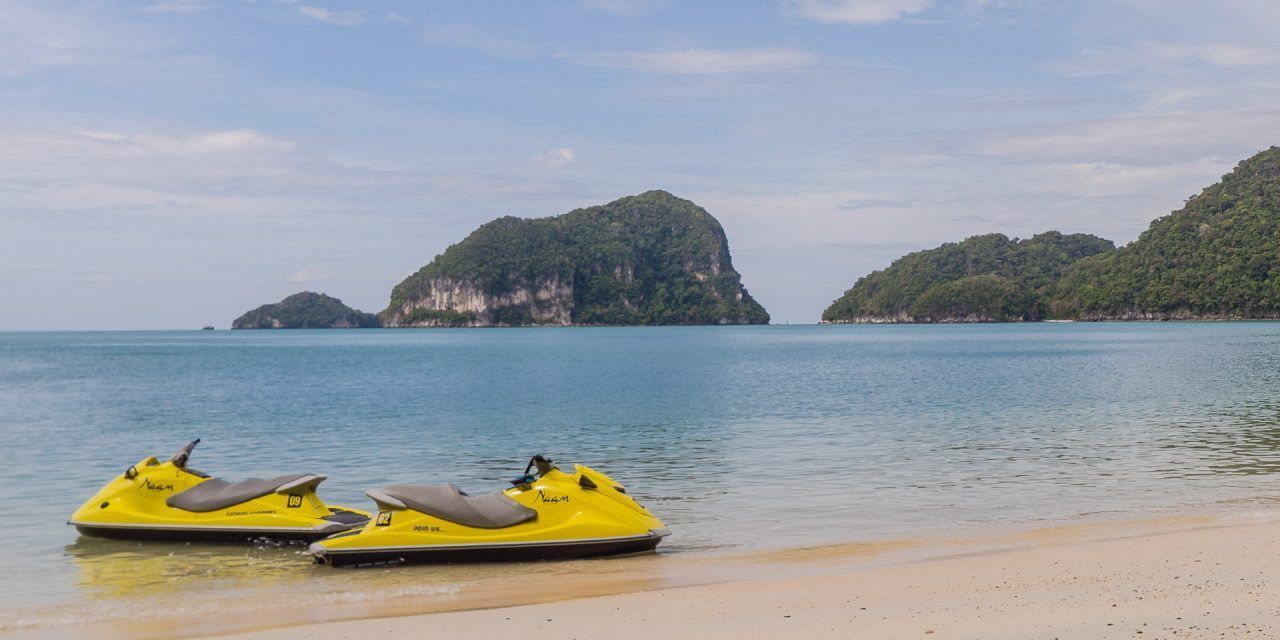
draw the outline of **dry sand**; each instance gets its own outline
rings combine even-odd
[[[896,549],[873,555],[842,547],[759,555],[738,560],[748,567],[756,563],[768,577],[516,606],[293,626],[224,636],[238,640],[452,638],[514,638],[523,637],[639,639],[668,638],[987,638],[1279,638],[1280,630],[1280,521],[1222,523],[1208,518],[1050,529],[1005,538],[992,545]]]

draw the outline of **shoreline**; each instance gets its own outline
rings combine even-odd
[[[1164,594],[1160,600],[1138,598],[1148,622],[1177,623],[1164,609],[1147,610],[1154,601],[1176,609],[1200,606],[1184,599],[1189,595],[1225,595],[1240,600],[1233,583],[1262,567],[1280,567],[1280,559],[1270,560],[1280,548],[1280,514],[1269,511],[1206,515],[1194,513],[1133,520],[1088,520],[960,538],[863,542],[730,554],[651,555],[563,564],[535,563],[513,568],[510,579],[488,581],[460,592],[433,592],[362,601],[358,592],[338,601],[314,601],[301,607],[235,611],[232,607],[224,615],[190,612],[152,619],[22,628],[0,633],[29,638],[202,636],[241,640],[271,640],[299,637],[334,640],[372,633],[391,637],[416,636],[446,628],[471,637],[519,631],[518,621],[562,634],[649,637],[654,617],[671,626],[660,632],[705,637],[765,637],[797,634],[843,638],[837,618],[877,637],[916,637],[932,629],[934,637],[992,636],[988,612],[1000,610],[1000,624],[1016,637],[1026,637],[1064,603],[1105,612],[1107,601],[1138,589]],[[1072,626],[1092,618],[1068,613],[1055,619],[1055,627],[1095,638],[1112,629]],[[1191,584],[1196,570],[1212,567],[1211,575],[1196,578],[1202,586],[1214,581],[1223,591],[1172,594],[1162,590]],[[1263,609],[1253,602],[1253,617],[1230,623],[1263,621]],[[1267,555],[1232,553],[1241,548],[1268,548]],[[866,602],[877,602],[875,620],[862,614]],[[1217,553],[1227,555],[1201,567],[1198,558]],[[1239,618],[1247,612],[1217,607],[1218,612]],[[787,607],[775,620],[758,612]],[[1071,582],[1092,573],[1094,577],[1075,586]],[[864,602],[851,611],[844,600]],[[1012,614],[1018,611],[1035,613],[1030,619]],[[1173,578],[1161,573],[1178,566]],[[1132,637],[1131,628],[1116,637]],[[1256,587],[1262,575],[1247,583]]]
[[[1190,516],[1124,524],[1054,527],[1011,535],[1009,542],[1022,538],[1026,545],[981,549],[954,548],[942,555],[907,556],[883,563],[859,564],[839,549],[816,548],[777,554],[769,561],[809,565],[798,575],[662,588],[541,603],[283,627],[216,636],[225,640],[339,639],[366,636],[400,638],[444,633],[473,638],[533,631],[573,637],[648,638],[655,636],[714,638],[846,638],[853,635],[881,638],[995,638],[1120,637],[1179,638],[1263,637],[1280,632],[1280,607],[1273,602],[1270,576],[1280,569],[1280,518],[1256,522]]]

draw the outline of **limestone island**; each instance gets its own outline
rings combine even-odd
[[[1152,222],[1136,241],[1116,250],[1111,242],[1091,235],[1047,232],[1026,240],[1011,240],[1000,234],[979,236],[901,257],[887,268],[865,276],[823,312],[822,323],[900,323],[998,322],[1052,320],[1129,320],[1280,319],[1280,148],[1272,147],[1244,161],[1221,180],[1187,201],[1184,207]]]
[[[749,295],[731,261],[727,238],[719,222],[699,205],[657,190],[549,218],[525,219],[507,216],[486,223],[395,287],[380,320],[385,327],[474,327],[550,325],[700,325],[769,323],[769,313]]]
[[[354,328],[377,327],[381,324],[376,315],[355,310],[343,304],[341,300],[321,293],[304,291],[289,296],[277,303],[264,305],[245,313],[232,323],[232,329],[285,329],[308,328]]]

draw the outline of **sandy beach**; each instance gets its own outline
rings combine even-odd
[[[537,604],[293,626],[222,636],[239,640],[453,637],[511,637],[528,634],[561,638],[802,638],[1172,638],[1275,637],[1280,634],[1280,603],[1274,579],[1280,569],[1280,521],[1221,520],[1206,518],[1180,518],[1136,523],[1060,527],[1017,534],[1001,540],[999,548],[980,549],[960,543],[949,549],[910,546],[873,554],[837,547],[768,554],[739,561],[759,563],[764,574],[781,565],[793,568],[793,575],[590,597],[566,588],[564,600]]]

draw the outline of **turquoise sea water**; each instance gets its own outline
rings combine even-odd
[[[7,519],[0,537],[0,629],[25,628],[131,610],[165,585],[180,584],[212,598],[253,584],[255,589],[344,595],[375,586],[356,574],[308,565],[297,549],[167,546],[80,540],[65,519],[102,484],[145,455],[167,456],[191,438],[203,438],[191,465],[227,479],[292,472],[328,473],[320,494],[330,503],[368,507],[363,490],[390,483],[454,481],[473,493],[501,488],[535,452],[565,463],[584,462],[615,476],[672,527],[662,557],[921,536],[973,527],[1028,525],[1097,514],[1137,514],[1229,504],[1275,509],[1280,483],[1280,323],[624,328],[225,332],[0,333],[0,493]],[[499,567],[464,575],[416,568],[415,594],[448,593],[520,569]]]

